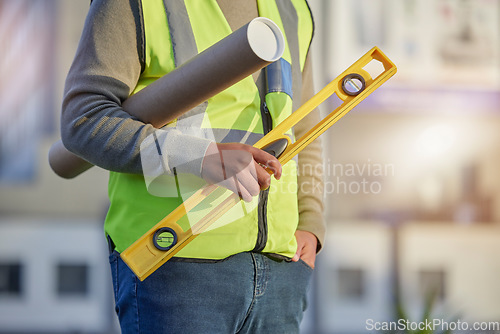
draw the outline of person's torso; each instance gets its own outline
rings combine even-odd
[[[296,107],[294,101],[300,101],[301,76],[312,35],[312,21],[307,4],[304,0],[257,0],[258,14],[274,21],[286,37],[286,49],[281,60],[271,65],[266,71],[269,78],[266,82],[264,73],[246,78],[208,100],[205,104],[188,112],[167,126],[176,128],[193,135],[209,138],[219,142],[240,142],[252,145],[274,126],[291,114]],[[273,179],[270,188],[263,192],[250,203],[240,202],[214,224],[214,228],[201,234],[178,253],[177,257],[211,259],[222,259],[239,252],[256,251],[291,257],[295,253],[296,243],[294,235],[298,222],[296,164],[293,160],[283,166],[283,178],[278,181]],[[144,49],[145,60],[144,69],[134,93],[171,71],[193,56],[214,44],[231,33],[233,28],[237,28],[253,18],[252,13],[234,18],[231,13],[235,11],[237,3],[245,1],[219,1],[221,6],[214,0],[199,1],[195,0],[177,1],[148,0],[142,2],[145,44]],[[185,180],[178,176],[173,184],[177,184],[178,197],[158,197],[148,193],[143,176],[111,172],[109,183],[110,208],[105,223],[106,232],[114,241],[117,251],[121,252],[183,202],[190,193],[183,184]],[[178,223],[184,228],[188,228],[227,196],[222,195],[204,202]],[[270,82],[280,82],[279,87],[267,87]],[[232,20],[227,20],[225,15],[231,16]],[[224,191],[218,190],[217,196]],[[291,130],[289,134],[293,138]]]

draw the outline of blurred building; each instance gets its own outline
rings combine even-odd
[[[496,259],[498,255],[500,182],[497,172],[500,168],[500,113],[500,1],[448,1],[336,0],[312,2],[317,10],[316,71],[319,86],[324,85],[374,45],[378,45],[398,66],[397,74],[324,135],[325,165],[326,216],[329,224],[328,239],[317,270],[315,326],[310,333],[364,333],[368,331],[367,321],[394,321],[401,317],[420,322],[429,310],[428,318],[468,322],[492,322],[491,333],[500,329],[499,289],[494,282],[500,275]],[[339,103],[335,98],[321,106],[325,114]]]
[[[0,0],[0,143],[0,333],[117,333],[116,320],[113,314],[113,298],[106,246],[103,236],[103,218],[108,204],[106,196],[106,173],[95,168],[80,178],[70,181],[57,178],[48,167],[47,155],[50,145],[59,138],[59,116],[65,77],[73,58],[89,5],[89,1]]]
[[[423,321],[426,311],[428,321],[466,322],[472,329],[473,323],[492,323],[490,329],[492,333],[500,329],[500,287],[495,283],[500,275],[500,267],[495,260],[500,254],[500,226],[479,224],[456,227],[448,222],[428,222],[416,221],[406,222],[400,227],[388,226],[381,221],[357,221],[351,220],[332,225],[328,235],[329,246],[321,256],[317,278],[317,320],[314,333],[366,333],[370,324],[395,321],[400,318],[415,322]]]
[[[102,238],[102,228],[93,221],[38,218],[27,219],[11,218],[3,218],[0,227],[0,333],[114,333],[112,294],[110,287],[109,267],[103,257],[107,250]]]
[[[393,321],[403,316],[416,320],[422,318],[429,295],[434,298],[429,318],[468,321],[500,321],[500,288],[495,284],[500,274],[496,259],[500,254],[500,154],[500,4],[500,0],[309,0],[316,22],[315,40],[312,47],[317,91],[376,44],[398,65],[398,74],[323,135],[326,218],[329,226],[327,242],[319,257],[309,308],[302,328],[305,334],[347,333],[366,333],[367,321]],[[59,113],[65,77],[74,55],[88,7],[88,1],[38,0],[2,0],[0,4],[0,176],[0,333],[117,333],[102,222],[107,208],[107,172],[95,167],[72,180],[63,180],[54,175],[47,163],[47,153],[51,144],[59,138]],[[325,115],[340,103],[333,97],[320,107]]]

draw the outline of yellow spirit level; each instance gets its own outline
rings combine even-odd
[[[267,151],[276,156],[283,166],[310,143],[324,132],[397,72],[397,68],[378,48],[374,47],[324,88],[255,144],[254,146]],[[234,192],[221,202],[206,215],[188,229],[184,231],[177,222],[202,201],[219,188],[217,185],[207,185],[196,192],[134,243],[121,253],[121,257],[141,281],[146,278],[178,252],[199,234],[203,232],[213,223],[231,208],[241,200]],[[284,134],[334,93],[344,102],[294,143]],[[367,69],[367,65],[378,61],[382,66],[384,70],[372,76]]]

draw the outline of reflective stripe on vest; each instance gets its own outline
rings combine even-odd
[[[143,11],[145,35],[145,67],[134,93],[229,34],[231,30],[215,0],[200,1],[196,0],[143,0]],[[292,97],[300,102],[300,91],[301,73],[312,35],[312,22],[305,1],[262,0],[258,2],[259,15],[267,17],[278,24],[286,36],[288,46],[283,58],[269,69],[266,99],[275,125],[292,112]],[[198,135],[214,139],[219,142],[244,142],[253,145],[263,134],[259,93],[251,76],[235,85],[179,118],[176,124],[169,125],[182,129],[196,130]],[[109,187],[111,204],[106,221],[106,231],[115,242],[118,251],[122,251],[172,210],[182,203],[182,198],[161,198],[148,194],[142,176],[116,173],[111,173]],[[294,235],[298,221],[296,186],[296,165],[292,161],[284,167],[284,177],[278,182],[272,181],[268,204],[268,237],[263,251],[291,257],[295,253],[296,243]],[[242,218],[220,228],[203,233],[177,255],[181,257],[220,259],[239,252],[252,250],[255,246],[258,230],[258,214],[254,203],[249,205],[244,204],[233,212],[229,212],[227,216],[243,214]],[[308,21],[311,29],[301,29],[306,32],[297,36],[297,27],[306,26]],[[290,76],[299,84],[290,85]],[[182,222],[186,228],[189,222]]]

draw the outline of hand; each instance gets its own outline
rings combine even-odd
[[[312,268],[314,269],[316,256],[317,244],[317,238],[313,233],[306,231],[297,230],[295,233],[296,240],[298,245],[296,253],[292,259],[292,261],[297,262],[301,259]]]
[[[211,143],[208,148],[202,163],[201,177],[211,184],[216,184],[224,187],[239,195],[245,201],[250,202],[254,196],[258,195],[260,191],[268,188],[271,182],[270,175],[264,167],[270,169],[273,173],[276,179],[280,179],[282,171],[281,166],[277,158],[268,153],[249,145],[238,143]]]

